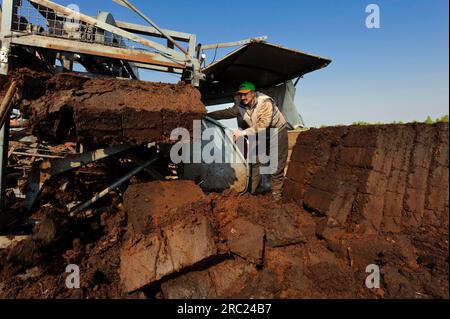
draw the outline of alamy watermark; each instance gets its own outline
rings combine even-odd
[[[70,289],[79,289],[80,287],[80,270],[78,265],[73,264],[69,264],[66,268],[65,273],[70,273],[66,278],[65,283],[67,288]]]
[[[366,268],[365,272],[370,274],[366,277],[365,284],[368,289],[376,289],[380,288],[380,270],[379,266],[374,264],[369,264]]]
[[[368,29],[380,29],[381,27],[381,20],[380,7],[376,4],[370,4],[366,6],[366,13],[370,13],[369,14],[366,18],[365,24]]]

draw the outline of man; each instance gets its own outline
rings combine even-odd
[[[250,82],[245,82],[240,86],[236,96],[235,103],[233,107],[224,110],[208,113],[207,115],[212,118],[218,120],[237,118],[239,129],[232,132],[235,139],[242,137],[259,135],[264,132],[266,139],[266,145],[271,159],[276,158],[278,164],[275,172],[271,174],[272,194],[276,201],[280,201],[282,196],[284,177],[284,171],[287,160],[288,152],[288,136],[285,119],[272,98],[257,91],[254,84]],[[252,164],[251,173],[251,187],[250,192],[254,194],[258,193],[258,187],[261,181],[261,176],[260,172],[261,164],[258,158],[256,162]],[[273,141],[278,142],[278,145],[274,145]]]

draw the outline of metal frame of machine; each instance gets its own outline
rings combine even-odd
[[[164,36],[154,27],[140,25],[117,21],[108,13],[100,13],[98,17],[94,18],[47,0],[3,0],[0,39],[2,43],[0,54],[0,74],[7,74],[9,63],[9,55],[12,46],[49,49],[55,52],[55,58],[63,59],[63,64],[67,71],[71,71],[73,62],[82,59],[81,55],[85,55],[122,61],[129,63],[138,63],[134,67],[177,73],[183,73],[183,79],[197,85],[202,77],[200,69],[200,62],[196,57],[196,36],[191,34],[168,30],[163,30]],[[188,49],[182,52],[175,49],[175,41],[181,41],[188,44]],[[168,37],[166,46],[139,35],[150,37],[161,38]]]
[[[46,54],[39,57],[54,67],[58,59],[62,67],[60,71],[73,72],[75,62],[79,63],[92,73],[135,79],[139,79],[138,69],[146,69],[179,74],[182,80],[197,86],[204,77],[200,69],[200,61],[197,53],[196,36],[188,33],[161,29],[145,16],[143,16],[152,26],[139,25],[115,20],[111,14],[102,12],[94,18],[48,0],[2,0],[0,38],[1,43],[0,56],[0,74],[7,75],[11,65],[11,53],[14,48],[21,48],[29,52],[31,58],[44,50]],[[29,209],[43,184],[50,176],[72,168],[74,160],[81,166],[87,162],[84,158],[94,161],[118,152],[113,150],[98,150],[103,156],[96,156],[95,152],[80,155],[79,159],[70,158],[56,160],[61,167],[56,172],[53,164],[52,171],[46,175],[44,170],[37,174],[36,178],[31,180],[31,188],[27,200]],[[9,122],[8,115],[0,131],[0,212],[4,203],[5,177],[7,158]],[[120,1],[118,4],[127,5],[136,10],[128,1]],[[166,45],[156,42],[156,38],[167,40]],[[182,42],[187,48],[183,48],[176,41]]]
[[[266,43],[266,36],[233,42],[203,45],[197,43],[197,35],[160,28],[127,0],[112,0],[140,15],[149,25],[136,24],[115,20],[111,13],[101,12],[95,18],[48,0],[2,0],[0,11],[0,74],[8,74],[9,69],[14,66],[14,53],[21,52],[20,57],[40,62],[55,73],[74,71],[74,64],[79,62],[91,75],[103,75],[134,79],[139,79],[139,69],[145,69],[176,74],[184,81],[198,87],[202,94],[203,102],[207,105],[230,102],[233,91],[240,81],[251,79],[258,80],[257,86],[263,89],[269,89],[327,66],[332,60]],[[97,160],[123,152],[132,147],[124,145],[123,147],[100,150],[59,159],[45,160],[33,169],[27,193],[27,207],[31,208],[43,185],[50,177]],[[10,104],[16,91],[11,88],[1,105],[0,144],[0,212],[3,211],[8,147]],[[238,46],[239,48],[213,64],[205,66],[205,51]],[[151,174],[155,174],[150,166],[153,160],[137,159],[138,169],[147,171]]]

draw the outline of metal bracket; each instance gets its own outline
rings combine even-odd
[[[222,48],[226,48],[236,46],[240,46],[256,42],[264,42],[267,40],[267,36],[260,36],[262,37],[257,37],[238,41],[234,42],[222,43],[214,44],[202,45],[201,48],[203,51],[208,50]]]

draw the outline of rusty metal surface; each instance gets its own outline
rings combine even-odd
[[[10,85],[8,89],[6,94],[3,99],[0,106],[0,127],[4,127],[3,126],[6,120],[9,120],[9,117],[11,110],[13,99],[15,95],[17,86],[17,82],[13,81]]]
[[[158,54],[141,51],[125,49],[113,47],[109,47],[99,44],[83,42],[79,42],[71,40],[61,39],[60,38],[56,39],[48,37],[36,35],[29,35],[21,37],[12,37],[12,44],[19,45],[45,48],[57,51],[62,51],[97,56],[113,58],[127,61],[136,62],[168,67],[181,68],[185,68],[185,65],[181,63],[176,63],[164,58]]]

